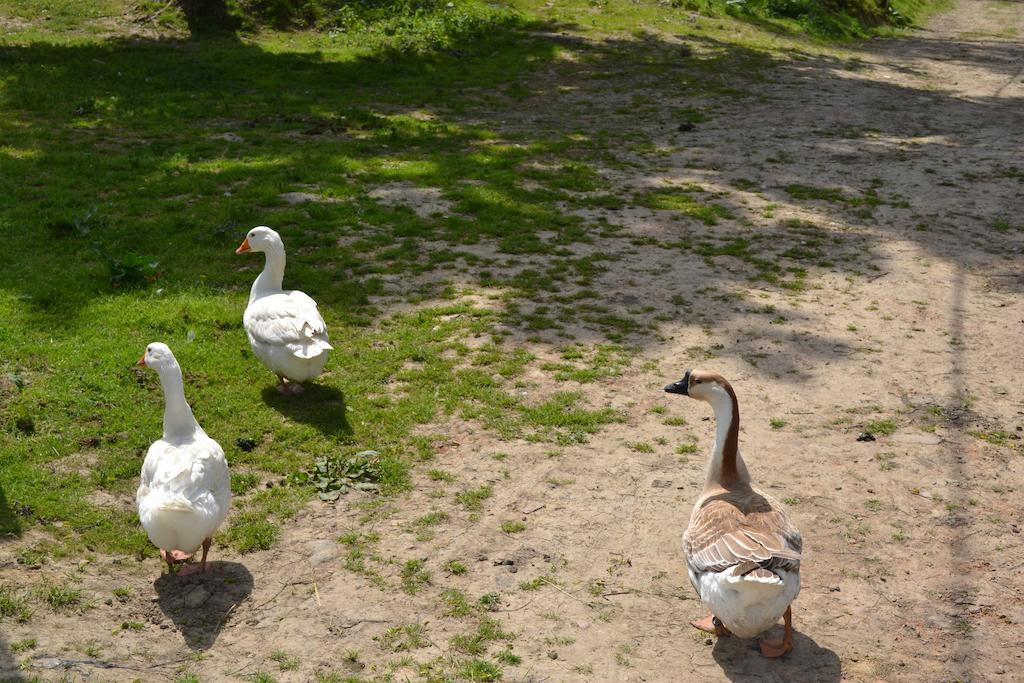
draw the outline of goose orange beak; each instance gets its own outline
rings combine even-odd
[[[240,254],[251,251],[251,249],[247,238],[245,238],[239,247],[235,251],[236,254]]]
[[[143,356],[141,357],[140,357],[136,364],[138,366],[144,366],[146,365],[144,356]]]

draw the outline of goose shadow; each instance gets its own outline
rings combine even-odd
[[[794,647],[792,651],[777,659],[764,658],[760,653],[757,639],[741,639],[733,637],[718,638],[712,651],[712,655],[729,681],[747,683],[836,683],[841,680],[841,665],[839,656],[833,651],[816,643],[814,639],[798,631],[794,635]],[[781,637],[781,627],[776,627],[768,637],[775,639]]]
[[[214,561],[209,563],[206,573],[181,576],[174,574],[163,574],[153,583],[158,595],[157,604],[180,632],[189,648],[193,650],[205,650],[213,645],[232,610],[250,595],[253,588],[253,577],[245,566],[236,562]]]
[[[261,392],[265,403],[294,421],[310,425],[318,429],[326,435],[344,438],[352,435],[353,431],[348,421],[347,408],[343,393],[336,388],[319,384],[306,385],[304,392],[297,395],[283,395],[277,392],[275,386],[268,386]]]

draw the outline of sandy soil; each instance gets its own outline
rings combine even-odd
[[[73,573],[96,607],[83,614],[38,614],[28,625],[4,624],[0,665],[29,657],[35,674],[79,680],[172,680],[180,670],[196,671],[205,680],[227,680],[266,670],[282,681],[310,681],[319,670],[367,677],[393,669],[395,681],[418,678],[376,639],[390,626],[422,622],[431,643],[410,653],[418,662],[449,654],[451,636],[473,630],[473,619],[447,618],[439,601],[444,587],[502,596],[492,616],[517,636],[512,647],[523,663],[504,667],[507,681],[1011,681],[1024,669],[1024,593],[1020,494],[1024,470],[1021,454],[1024,306],[1022,209],[1024,42],[1024,4],[967,1],[904,39],[870,42],[854,50],[856,59],[805,57],[778,65],[754,89],[758,96],[716,105],[714,117],[683,135],[670,126],[654,137],[669,150],[644,170],[609,174],[625,186],[694,181],[723,195],[736,214],[774,225],[792,217],[811,221],[828,231],[822,249],[834,265],[808,274],[814,289],[791,297],[749,282],[749,266],[738,259],[703,260],[639,243],[598,280],[622,310],[650,301],[658,328],[622,378],[583,387],[591,404],[620,408],[630,416],[580,446],[562,447],[500,441],[473,424],[442,424],[434,466],[458,474],[457,485],[417,476],[414,492],[396,499],[367,527],[359,523],[374,511],[352,496],[335,507],[311,504],[286,529],[281,544],[267,552],[235,558],[218,551],[211,575],[159,578],[156,561],[46,564],[29,578],[36,583]],[[756,479],[789,507],[805,538],[802,593],[795,604],[796,650],[779,661],[762,660],[753,641],[705,638],[687,625],[705,614],[685,577],[679,541],[701,484],[714,426],[707,406],[660,391],[692,365],[720,371],[734,382],[742,409],[741,448]],[[781,188],[792,183],[864,191],[875,178],[881,196],[901,198],[875,207],[870,218],[823,200],[795,202]],[[346,548],[334,540],[342,533],[370,528],[382,536],[374,552],[398,562],[377,564],[390,590],[344,568]],[[680,228],[667,212],[628,210],[604,213],[630,235],[669,238]],[[434,583],[413,597],[396,589],[401,561],[423,558]],[[453,492],[488,482],[495,491],[476,522],[452,501]],[[407,523],[434,508],[451,514],[428,543],[417,542]],[[894,419],[897,430],[870,443],[856,440],[869,420]],[[8,560],[0,561],[0,581],[26,582],[27,570]],[[11,655],[5,644],[33,635],[39,643],[29,654]],[[682,458],[673,451],[688,433],[698,437],[698,453]],[[283,649],[301,663],[284,673],[268,656]],[[734,219],[714,228],[723,236],[746,234],[750,226]],[[451,558],[467,563],[468,573],[452,577],[442,567]],[[528,526],[521,534],[503,533],[500,522],[519,519]],[[541,576],[551,579],[536,591],[519,590],[519,583]],[[761,190],[744,192],[730,182],[751,179]],[[662,424],[667,415],[686,417],[687,428]],[[110,595],[115,585],[133,589],[124,602]],[[751,310],[771,304],[784,321]],[[551,391],[539,373],[529,391]],[[681,293],[691,304],[680,309],[668,300]],[[650,454],[630,447],[640,440],[655,446]],[[96,658],[82,653],[89,643],[100,648]],[[1018,230],[994,230],[1001,219]]]

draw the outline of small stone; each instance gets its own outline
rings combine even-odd
[[[557,652],[555,651],[549,651],[547,654],[548,657],[553,660],[557,660],[559,656]]]
[[[202,586],[196,586],[184,597],[184,606],[190,609],[195,609],[203,605],[209,599],[210,595],[208,591]]]
[[[856,440],[859,442],[872,442],[876,441],[876,438],[871,432],[865,431],[858,436]]]
[[[689,121],[685,121],[679,124],[678,129],[681,132],[688,132],[694,130],[696,125]]]

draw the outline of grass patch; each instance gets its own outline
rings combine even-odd
[[[636,196],[635,201],[638,205],[653,209],[668,210],[681,214],[709,226],[716,225],[723,219],[728,219],[732,217],[731,211],[722,205],[703,202],[696,198],[692,192],[677,188],[658,188]]]
[[[456,502],[462,505],[467,511],[476,512],[482,510],[483,501],[491,497],[493,491],[491,487],[486,485],[475,489],[469,489],[456,494],[455,497]]]
[[[419,559],[413,559],[405,562],[400,572],[402,589],[407,593],[411,595],[417,594],[427,585],[431,583],[432,579],[431,574],[424,568],[425,562]]]
[[[33,611],[29,603],[28,598],[10,586],[0,584],[0,619],[11,618],[18,622],[26,622],[31,618]]]
[[[897,430],[898,426],[895,420],[891,419],[884,419],[868,421],[864,425],[864,430],[876,435],[887,436],[892,434]]]
[[[468,572],[468,568],[463,562],[455,560],[450,560],[445,565],[445,569],[454,575],[463,575]]]
[[[391,627],[382,634],[373,638],[383,649],[389,652],[405,652],[426,647],[429,643],[426,634],[425,627],[421,624],[415,623]]]
[[[42,596],[46,603],[54,610],[60,610],[81,605],[82,601],[82,591],[71,586],[65,583],[64,584],[49,586],[42,589]]]

